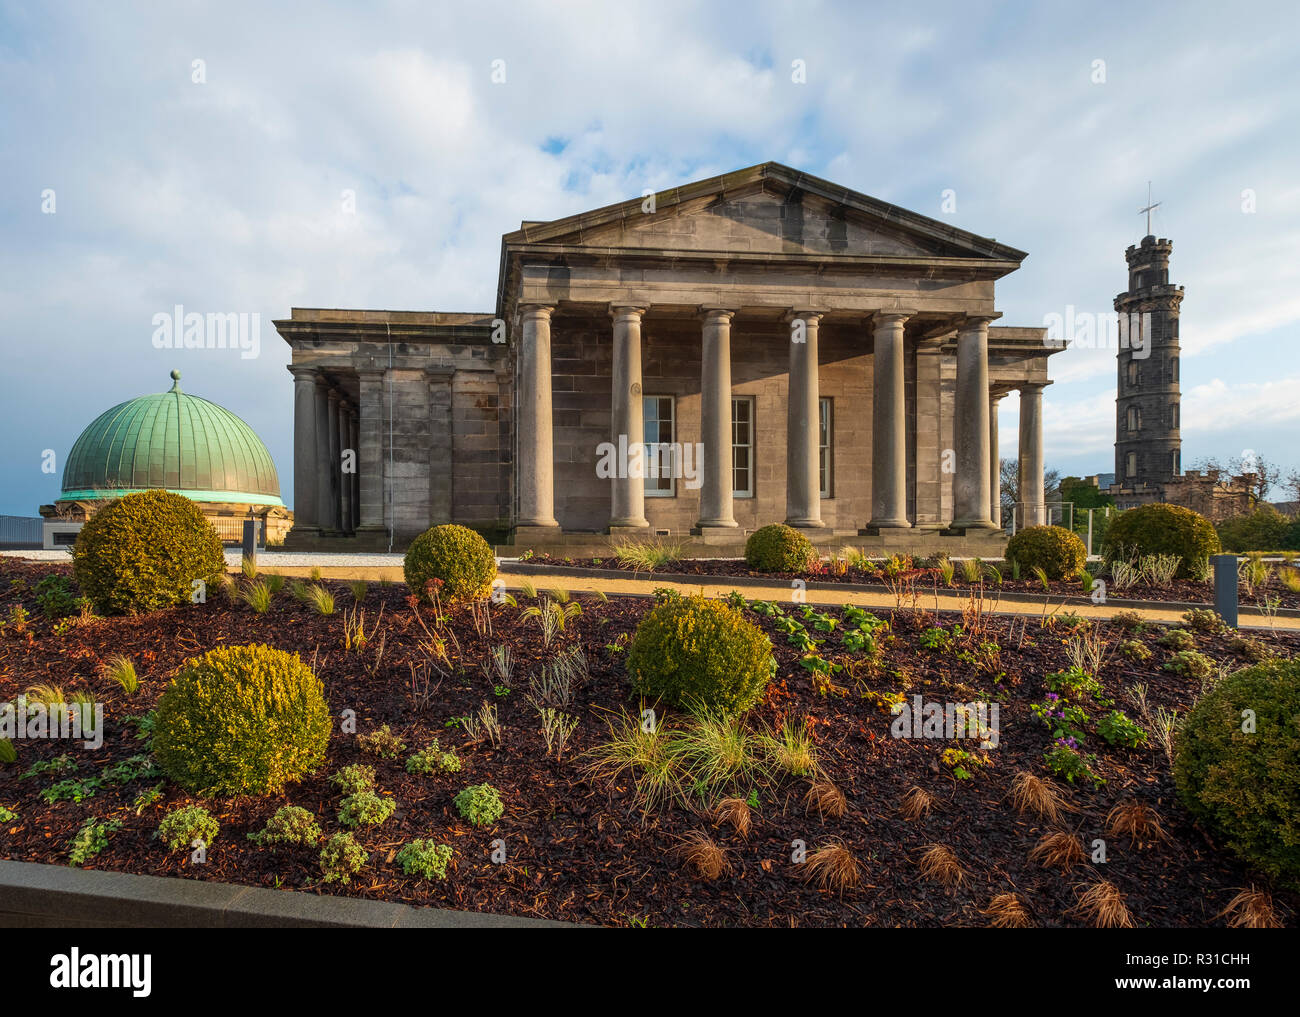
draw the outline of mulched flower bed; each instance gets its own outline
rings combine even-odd
[[[625,646],[649,602],[580,596],[582,610],[545,649],[536,620],[503,603],[491,609],[492,633],[477,631],[468,608],[449,611],[455,669],[421,710],[408,687],[425,633],[400,586],[371,585],[363,605],[367,627],[381,630],[359,653],[342,648],[343,612],[353,606],[347,584],[326,582],[338,599],[338,614],[321,617],[282,591],[265,616],[216,594],[203,605],[70,625],[59,634],[37,611],[31,587],[42,576],[67,568],[0,559],[0,621],[19,603],[35,616],[22,633],[8,625],[0,641],[0,703],[41,682],[90,692],[105,705],[106,742],[98,752],[56,741],[18,741],[18,763],[0,767],[0,804],[18,815],[0,826],[0,858],[66,865],[70,840],[89,816],[122,822],[87,867],[322,892],[415,904],[611,925],[692,926],[983,926],[994,894],[1016,892],[1042,926],[1084,926],[1075,895],[1100,876],[1119,887],[1136,924],[1166,927],[1223,925],[1218,915],[1241,887],[1263,884],[1194,828],[1174,797],[1167,760],[1161,748],[1113,749],[1091,733],[1087,745],[1106,784],[1095,790],[1058,783],[1075,809],[1062,824],[1088,846],[1105,837],[1108,861],[1059,872],[1027,858],[1051,825],[1008,804],[1010,781],[1021,770],[1047,777],[1042,755],[1050,734],[1029,712],[1044,696],[1044,675],[1066,667],[1071,621],[986,617],[978,641],[999,644],[998,658],[922,648],[921,632],[962,621],[956,614],[881,613],[893,626],[874,667],[830,638],[818,652],[847,667],[819,691],[774,618],[745,610],[771,636],[780,670],[751,718],[759,726],[809,718],[822,773],[847,796],[847,814],[831,819],[805,807],[808,780],[788,776],[773,786],[735,789],[757,800],[749,838],[681,804],[644,814],[630,779],[609,782],[584,776],[582,754],[608,736],[606,719],[636,704],[625,670]],[[165,782],[161,799],[138,810],[131,806],[158,777],[106,784],[80,803],[42,800],[52,776],[20,777],[36,762],[71,753],[83,778],[143,752],[137,725],[126,720],[150,710],[180,662],[215,645],[258,641],[297,652],[318,670],[333,714],[355,709],[360,734],[386,723],[406,742],[407,752],[392,761],[362,754],[354,737],[334,732],[325,768],[279,797],[202,801]],[[328,776],[354,761],[372,764],[397,810],[386,823],[356,834],[371,856],[351,885],[323,884],[314,847],[260,848],[247,841],[282,804],[310,809],[327,835],[338,829],[339,796]],[[891,738],[890,696],[1000,703],[999,743],[970,779],[960,780],[941,754],[950,747],[979,751],[974,742]],[[548,757],[535,711],[527,702],[528,675],[557,649],[582,646],[591,668],[573,709],[580,722],[562,762]],[[1142,665],[1113,653],[1099,675],[1108,695],[1136,718],[1123,689],[1143,682],[1150,706],[1186,709],[1200,683],[1162,668],[1172,655],[1150,630],[1136,636],[1154,655]],[[811,886],[790,861],[793,841],[816,847],[839,839],[861,866],[858,886],[839,892]],[[202,865],[153,837],[166,811],[191,803],[206,804],[222,826]],[[456,850],[444,882],[407,877],[394,860],[401,845],[419,836],[445,842]],[[691,831],[705,832],[728,852],[732,871],[711,882],[688,875],[673,848]],[[1134,799],[1157,812],[1169,839],[1139,844],[1103,832],[1111,807]],[[476,828],[461,819],[451,801],[461,789],[484,781],[500,789],[506,813],[493,827]],[[418,777],[405,772],[405,758],[435,739],[460,753],[462,772]],[[936,842],[952,849],[965,872],[965,882],[949,888],[922,877],[916,859]],[[472,743],[454,720],[487,702],[497,705],[503,732],[501,748]],[[142,686],[131,697],[98,673],[100,664],[117,653],[135,660]],[[510,645],[518,663],[507,693],[483,668],[493,646]],[[1226,635],[1195,635],[1198,650],[1231,668],[1246,664]],[[911,822],[899,817],[900,801],[917,785],[934,797],[933,812]],[[1300,640],[1282,633],[1261,637],[1274,652],[1293,655]],[[1274,904],[1286,924],[1295,924],[1296,897],[1275,892]],[[505,862],[492,862],[493,841],[504,841]]]
[[[526,559],[529,564],[547,564],[578,568],[615,570],[650,578],[671,574],[724,578],[741,577],[786,582],[799,578],[808,583],[829,583],[852,584],[886,589],[882,570],[848,566],[841,571],[824,562],[817,568],[800,572],[763,572],[749,568],[743,559],[686,559],[667,564],[650,573],[621,563],[616,557],[560,558],[541,553]],[[912,568],[900,573],[900,578],[922,592],[953,590],[965,592],[978,588],[1010,594],[1057,598],[1087,596],[1078,580],[1049,580],[1048,589],[1035,577],[1016,579],[1006,577],[999,583],[987,576],[972,584],[964,579],[959,565],[950,586],[944,582],[937,567]],[[1213,582],[1176,579],[1165,585],[1139,582],[1118,590],[1108,577],[1103,577],[1107,583],[1107,603],[1126,601],[1149,601],[1179,603],[1212,603],[1214,598]],[[1264,584],[1248,589],[1244,583],[1239,585],[1239,602],[1244,607],[1257,607],[1267,599],[1276,598],[1275,608],[1300,609],[1300,594],[1287,588],[1279,577],[1278,568],[1295,568],[1274,563],[1274,572]]]

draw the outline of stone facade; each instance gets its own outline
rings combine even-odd
[[[295,500],[317,507],[314,519],[300,511],[290,545],[342,539],[355,546],[399,546],[433,523],[453,520],[537,548],[607,546],[611,537],[668,535],[732,552],[760,525],[787,520],[816,539],[892,549],[995,552],[1002,533],[997,525],[996,409],[1008,390],[1022,392],[1022,502],[1042,506],[1041,400],[1050,353],[1044,329],[997,327],[993,283],[1020,265],[1025,253],[778,165],[770,163],[550,223],[527,223],[504,237],[496,313],[472,315],[298,309],[276,326],[292,348],[296,409]],[[638,454],[659,447],[682,475],[669,479],[640,475]],[[356,475],[339,464],[355,431]]]

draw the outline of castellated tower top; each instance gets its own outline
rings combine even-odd
[[[1168,273],[1169,261],[1173,246],[1170,240],[1149,235],[1143,238],[1140,245],[1132,245],[1127,248],[1125,254],[1129,269],[1129,280],[1128,291],[1132,292],[1159,286],[1168,285]]]

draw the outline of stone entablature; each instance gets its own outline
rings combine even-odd
[[[553,541],[568,533],[672,533],[731,543],[764,523],[785,520],[819,538],[923,530],[994,531],[997,509],[996,406],[1011,388],[1022,391],[1022,502],[1042,505],[1041,393],[1051,352],[1043,329],[995,327],[994,281],[1018,267],[1025,253],[771,163],[681,188],[550,223],[529,223],[503,238],[498,304],[494,316],[298,310],[276,325],[293,348],[298,454],[294,495],[318,505],[317,532],[372,533],[392,527],[397,541],[446,519],[482,527],[509,521],[518,540]],[[631,469],[600,476],[601,447],[636,447],[647,440],[702,452],[699,475],[667,484]],[[330,466],[351,426],[359,430],[360,478],[351,496]]]

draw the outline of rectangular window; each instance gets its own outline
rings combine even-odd
[[[1128,452],[1126,455],[1126,477],[1135,477],[1137,473],[1137,454],[1134,452]]]
[[[832,498],[832,437],[833,433],[832,402],[831,398],[820,398],[819,403],[819,471],[820,497]]]
[[[736,397],[731,400],[732,410],[733,498],[753,498],[754,491],[754,397]]]
[[[672,476],[674,464],[673,448],[675,425],[675,408],[673,396],[643,396],[645,454],[646,458],[645,496],[650,497],[675,497],[675,483]]]

